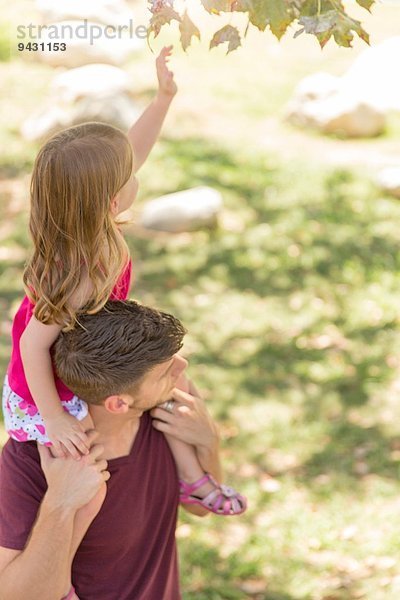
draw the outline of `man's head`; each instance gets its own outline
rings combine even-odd
[[[104,404],[110,397],[115,399],[115,406],[121,396],[137,398],[143,410],[168,399],[177,380],[186,367],[187,362],[176,354],[182,346],[185,330],[179,320],[167,313],[160,312],[132,301],[109,301],[99,313],[80,315],[78,324],[74,329],[67,332],[61,332],[52,349],[53,358],[57,374],[74,393],[91,404]]]

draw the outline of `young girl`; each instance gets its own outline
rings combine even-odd
[[[129,291],[132,267],[127,247],[115,218],[131,205],[137,193],[138,185],[135,173],[145,161],[158,136],[171,101],[178,90],[167,64],[172,46],[162,50],[156,62],[159,89],[156,97],[126,136],[114,127],[99,123],[88,123],[67,129],[53,136],[39,151],[32,173],[30,229],[34,245],[33,254],[24,272],[26,295],[15,317],[12,330],[13,346],[12,355],[4,385],[3,410],[7,430],[12,438],[22,442],[30,440],[51,446],[54,454],[61,457],[70,454],[77,459],[88,452],[88,439],[85,431],[92,426],[86,402],[75,395],[54,375],[50,349],[62,329],[66,330],[75,326],[77,311],[98,312],[109,299],[127,299]],[[203,472],[193,447],[170,437],[169,441],[181,479],[181,498],[183,502],[198,503],[218,514],[239,514],[246,509],[246,501],[231,489],[220,486]]]

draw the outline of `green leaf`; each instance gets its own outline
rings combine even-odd
[[[360,22],[345,15],[339,15],[334,29],[334,38],[337,44],[341,46],[347,47],[351,47],[351,43],[354,37],[353,32],[355,33],[362,39],[369,44],[369,36],[367,32],[363,29]]]
[[[332,36],[333,36],[337,44],[344,47],[351,47],[355,33],[368,44],[369,42],[369,36],[362,27],[360,22],[334,10],[331,10],[323,14],[312,16],[304,16],[299,19],[299,24],[304,27],[295,33],[295,37],[304,32],[316,36],[322,49]]]
[[[300,15],[298,16],[309,16],[316,17],[335,9],[334,12],[337,13],[337,9],[343,10],[344,8],[340,0],[335,0],[335,2],[328,0],[321,0],[320,5],[317,0],[301,0]]]
[[[232,12],[232,10],[237,10],[231,7],[235,4],[235,0],[201,0],[202,4],[206,11],[212,14],[220,14],[220,12]]]
[[[239,32],[237,28],[230,25],[226,25],[215,33],[210,43],[210,49],[219,45],[222,43],[229,42],[227,54],[235,49],[241,45],[241,40]]]
[[[263,32],[269,27],[273,34],[280,39],[294,21],[298,20],[302,28],[295,33],[294,38],[304,32],[316,36],[322,48],[333,37],[338,45],[347,47],[351,46],[355,34],[369,44],[369,36],[358,21],[348,16],[342,0],[200,0],[204,10],[213,15],[219,15],[223,13],[247,13],[248,21],[244,36],[245,38],[250,24],[256,27]],[[185,51],[190,45],[194,36],[200,38],[200,32],[196,24],[192,22],[186,14],[183,18],[174,9],[174,0],[150,0],[150,10],[152,14],[148,31],[148,39],[151,32],[157,37],[163,26],[174,20],[180,22],[181,44]],[[225,41],[229,42],[228,53],[241,45],[241,38],[237,29],[231,25],[216,32],[210,47],[214,47]],[[369,10],[376,0],[356,0],[360,6]],[[224,41],[223,36],[229,36]]]
[[[357,3],[364,8],[369,11],[374,3],[375,3],[375,0],[356,0]]]
[[[247,6],[247,10],[249,13],[249,21],[261,31],[264,31],[268,25],[273,33],[279,40],[283,35],[287,29],[296,16],[286,0],[240,0],[239,5],[243,11],[243,6]]]
[[[325,33],[332,30],[335,26],[338,16],[335,10],[331,10],[327,12],[320,15],[310,16],[304,16],[299,19],[299,24],[303,26],[305,33],[312,34],[316,35],[317,34]]]
[[[192,21],[188,15],[186,10],[180,23],[179,27],[181,35],[181,44],[185,52],[190,45],[191,45],[192,37],[197,37],[200,41],[200,31]]]
[[[326,44],[332,36],[332,33],[329,29],[329,31],[318,33],[315,34],[320,44],[321,49],[323,49]]]

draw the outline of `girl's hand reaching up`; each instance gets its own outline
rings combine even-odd
[[[172,97],[177,93],[178,89],[176,84],[174,80],[174,76],[173,72],[169,70],[168,65],[169,60],[171,55],[173,46],[171,45],[162,49],[156,61],[157,74],[159,85],[159,94],[170,97]]]
[[[46,432],[48,437],[52,443],[52,450],[56,457],[62,457],[69,454],[78,461],[82,455],[88,454],[90,446],[89,438],[84,431],[80,422],[66,411],[62,411],[55,416],[49,417],[45,419]]]

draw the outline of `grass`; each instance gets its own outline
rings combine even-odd
[[[0,28],[0,62],[7,62],[10,58],[10,48],[9,31],[7,25],[1,23]]]

